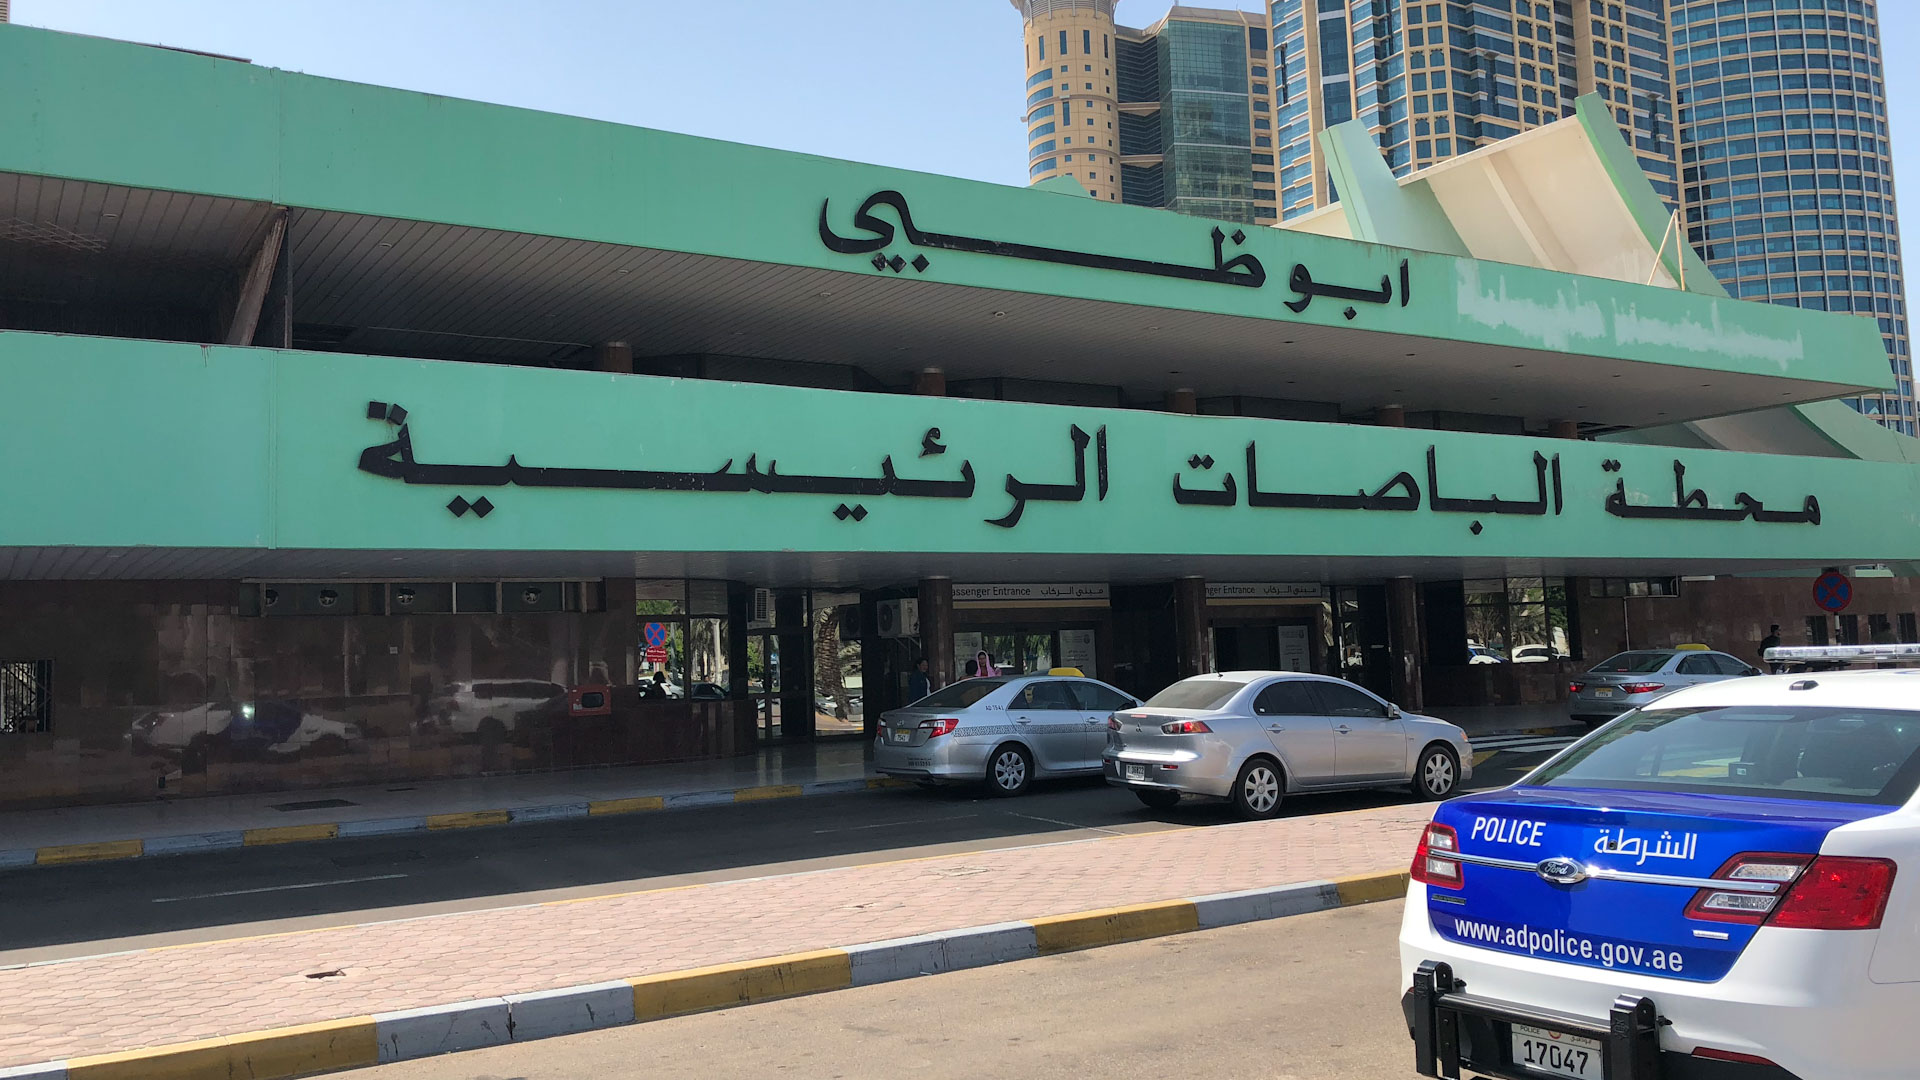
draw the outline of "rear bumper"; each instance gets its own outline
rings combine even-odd
[[[1234,777],[1209,762],[1208,758],[1194,755],[1139,754],[1122,751],[1116,754],[1111,749],[1102,759],[1103,774],[1110,785],[1143,790],[1167,790],[1222,799],[1231,793]],[[1139,769],[1142,775],[1137,779],[1130,779],[1129,766]]]
[[[950,736],[944,736],[919,746],[891,745],[882,740],[875,740],[874,768],[882,774],[895,777],[946,782],[973,782],[983,780],[986,772],[986,759],[991,748],[989,744],[963,742]]]
[[[1482,1076],[1510,1080],[1539,1080],[1542,1074],[1514,1061],[1511,1025],[1522,1024],[1599,1042],[1600,1072],[1608,1080],[1802,1080],[1779,1066],[1711,1060],[1661,1050],[1659,1042],[1660,1014],[1652,998],[1619,995],[1605,1018],[1579,1016],[1466,993],[1448,964],[1426,960],[1415,970],[1413,987],[1403,996],[1402,1007],[1415,1047],[1415,1071],[1424,1077],[1458,1078],[1464,1069]]]
[[[1906,1018],[1920,1013],[1920,983],[1874,984],[1867,976],[1877,937],[1873,933],[1763,929],[1724,978],[1712,983],[1647,976],[1508,953],[1448,940],[1433,929],[1426,885],[1410,884],[1399,939],[1404,985],[1412,986],[1423,963],[1443,962],[1474,996],[1605,1024],[1610,1006],[1624,994],[1651,999],[1659,1011],[1660,1080],[1911,1080],[1920,1051],[1920,1028]],[[1775,1071],[1692,1056],[1701,1047],[1754,1055],[1778,1064]],[[1492,1072],[1475,1060],[1474,1068],[1483,1076],[1528,1075]]]

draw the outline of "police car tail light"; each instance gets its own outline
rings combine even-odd
[[[1636,683],[1626,683],[1620,686],[1621,693],[1631,695],[1649,693],[1663,689],[1664,684],[1656,682],[1638,682]]]
[[[919,726],[927,732],[928,739],[952,733],[957,727],[959,722],[958,718],[942,718],[922,722]]]
[[[1691,1056],[1703,1059],[1741,1064],[1764,1066],[1779,1069],[1778,1065],[1770,1059],[1757,1055],[1734,1051],[1705,1047],[1697,1047],[1691,1052]]]
[[[1423,833],[1416,851],[1410,875],[1414,880],[1424,884],[1456,889],[1463,886],[1462,865],[1457,859],[1446,857],[1459,851],[1456,829],[1440,824],[1429,824]]]
[[[1810,860],[1809,856],[1799,854],[1745,853],[1733,857],[1713,875],[1715,879],[1754,884],[1770,884],[1775,887],[1769,892],[1738,890],[1700,889],[1684,910],[1687,917],[1712,921],[1761,924],[1780,902],[1780,896],[1801,874]]]
[[[1896,871],[1893,861],[1882,859],[1823,856],[1815,859],[1785,896],[1767,925],[1788,928],[1842,930],[1864,930],[1880,928]]]

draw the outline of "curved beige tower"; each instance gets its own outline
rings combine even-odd
[[[1029,138],[1030,183],[1070,175],[1103,202],[1121,199],[1116,85],[1115,0],[1011,0],[1023,16],[1027,79],[1025,119]]]

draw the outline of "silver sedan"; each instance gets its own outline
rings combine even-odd
[[[1422,799],[1444,799],[1471,776],[1472,755],[1464,731],[1447,721],[1405,712],[1350,682],[1325,676],[1271,671],[1242,671],[1199,676],[1172,685],[1137,708],[1117,711],[1110,722],[1103,766],[1108,783],[1129,788],[1149,807],[1170,808],[1185,794],[1229,799],[1244,818],[1273,817],[1286,794],[1407,785]]]
[[[990,793],[1009,796],[1024,793],[1034,778],[1099,774],[1109,718],[1115,710],[1137,705],[1135,698],[1094,679],[1054,676],[971,678],[944,688],[908,706],[882,715],[875,743],[874,768],[887,775],[927,784],[985,782]]]
[[[1763,674],[1759,669],[1729,654],[1697,647],[1691,648],[1638,650],[1619,653],[1569,681],[1568,707],[1571,718],[1596,727],[1632,709],[1639,708],[1684,687],[1727,679]]]

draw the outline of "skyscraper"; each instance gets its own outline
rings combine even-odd
[[[1678,195],[1664,0],[1556,0],[1552,4],[1522,0],[1449,0],[1275,0],[1272,11],[1282,218],[1292,218],[1335,200],[1315,138],[1327,127],[1357,118],[1372,128],[1393,171],[1406,173],[1571,115],[1575,97],[1596,92],[1608,101],[1655,188],[1671,205]]]
[[[1742,298],[1877,317],[1898,384],[1895,391],[1850,402],[1894,430],[1916,434],[1915,398],[1904,298],[1876,5],[1862,0],[1718,0],[1675,4],[1673,32],[1681,130],[1683,181],[1689,239],[1730,292]]]
[[[1277,220],[1267,26],[1250,13],[1175,6],[1163,20],[1144,30],[1120,26],[1114,21],[1115,0],[1012,0],[1023,16],[1028,77],[1027,122],[1031,182],[1071,175],[1098,198],[1248,223]]]

